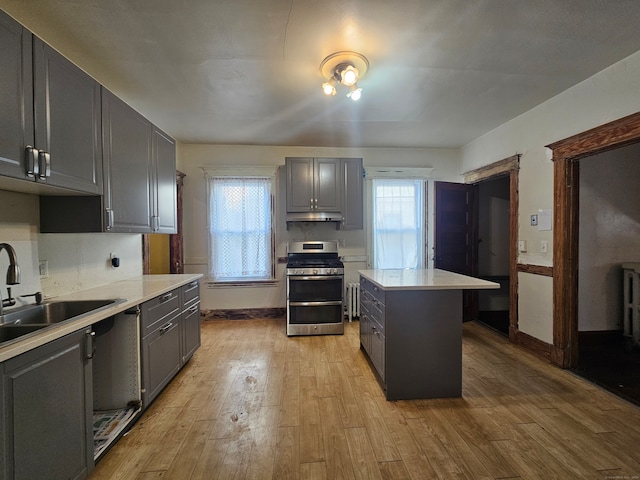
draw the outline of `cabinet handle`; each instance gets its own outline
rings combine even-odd
[[[35,177],[38,173],[38,165],[37,161],[38,155],[38,150],[30,145],[26,147],[25,153],[26,175],[29,177]]]
[[[160,303],[163,303],[171,299],[172,297],[172,293],[168,293],[164,295],[160,298]]]
[[[317,197],[314,201],[315,205],[315,209],[319,208],[318,207],[318,202]]]
[[[38,153],[38,168],[39,170],[38,177],[43,179],[49,177],[51,173],[50,153],[41,150]]]
[[[194,313],[198,310],[199,306],[197,305],[195,305],[193,306],[188,309],[189,314],[190,313]]]
[[[173,324],[174,323],[170,322],[164,326],[163,327],[159,329],[161,335],[167,332],[173,325]]]
[[[159,230],[159,216],[152,216],[152,231],[156,232],[157,231]]]
[[[198,281],[194,281],[189,284],[189,289],[194,288],[198,286]]]
[[[313,203],[313,198],[311,198],[310,201],[310,209],[313,209],[314,208]]]
[[[114,213],[112,209],[111,208],[107,208],[105,209],[106,213],[106,230],[110,230],[113,228],[114,224]]]
[[[87,331],[85,337],[85,358],[88,360],[94,358],[95,352],[95,342],[94,340],[96,335],[94,331]]]

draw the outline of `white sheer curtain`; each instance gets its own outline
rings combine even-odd
[[[272,279],[272,267],[271,178],[253,177],[209,177],[210,277],[216,281]]]
[[[404,268],[414,269],[424,267],[424,221],[423,180],[403,179],[372,179],[373,197],[373,223],[372,227],[374,268],[379,269]]]

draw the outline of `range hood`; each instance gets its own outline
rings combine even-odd
[[[287,212],[286,217],[286,222],[342,222],[343,220],[342,214],[339,212]]]

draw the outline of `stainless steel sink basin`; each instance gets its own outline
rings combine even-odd
[[[0,317],[0,343],[11,340],[48,326],[100,311],[102,309],[125,300],[121,299],[108,299],[102,300],[60,301],[51,301],[38,305],[34,304],[10,310]]]
[[[0,327],[0,343],[6,342],[23,336],[46,327],[49,325],[4,325]]]

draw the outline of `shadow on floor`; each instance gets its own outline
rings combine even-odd
[[[629,339],[620,334],[594,339],[584,335],[579,335],[579,366],[572,372],[590,381],[633,403],[640,406],[640,348],[632,346]]]
[[[477,321],[489,327],[502,335],[507,336],[509,335],[509,311],[479,311]]]

